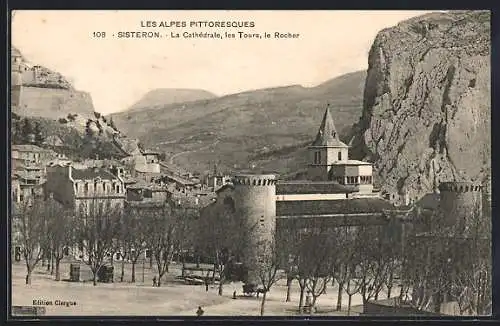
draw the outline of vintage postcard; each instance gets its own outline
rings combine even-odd
[[[274,11],[14,10],[11,17],[10,82],[11,124],[11,312],[13,316],[243,316],[474,316],[491,314],[491,68],[490,11]]]

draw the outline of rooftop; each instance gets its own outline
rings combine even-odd
[[[338,134],[328,107],[327,107],[324,114],[320,127],[315,140],[311,146],[318,146],[339,147],[349,147],[345,143],[341,142]]]
[[[382,213],[387,210],[394,210],[397,208],[386,200],[379,198],[358,198],[354,199],[330,200],[316,200],[294,201],[276,201],[276,216],[311,216],[337,214],[352,214],[375,213]]]
[[[372,163],[368,162],[361,161],[359,160],[354,160],[348,159],[350,160],[334,162],[333,164],[336,165],[372,165]]]
[[[148,183],[142,180],[139,181],[132,184],[127,187],[129,189],[148,189],[154,191],[168,191],[167,186],[161,186],[157,184],[153,183]]]
[[[43,152],[46,150],[38,146],[30,144],[23,144],[21,145],[12,145],[11,149],[12,151],[27,152]]]
[[[276,195],[295,194],[321,194],[344,193],[350,193],[358,191],[355,187],[342,185],[336,182],[327,182],[329,181],[320,182],[304,180],[299,180],[295,181],[282,181],[277,183],[276,188]]]
[[[113,180],[118,178],[108,171],[104,169],[95,168],[79,169],[72,168],[72,170],[71,175],[74,180],[92,180],[96,178],[99,178],[105,180]]]

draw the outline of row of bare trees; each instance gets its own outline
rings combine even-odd
[[[12,229],[15,243],[19,246],[26,265],[26,284],[31,284],[32,272],[42,260],[52,261],[55,266],[55,280],[61,280],[60,263],[68,252],[73,252],[84,263],[89,266],[92,273],[94,286],[97,284],[97,275],[103,266],[113,261],[113,257],[118,253],[122,256],[122,265],[121,282],[124,277],[124,257],[128,258],[132,265],[131,281],[135,283],[135,265],[148,248],[157,267],[158,277],[158,287],[168,269],[174,255],[184,247],[188,247],[190,218],[197,215],[195,211],[188,214],[172,204],[166,203],[160,207],[156,207],[152,209],[124,210],[120,207],[113,207],[110,201],[96,200],[82,203],[77,210],[67,209],[52,199],[45,200],[34,199],[17,204],[13,209]]]
[[[426,310],[447,298],[458,302],[461,313],[485,314],[491,309],[491,234],[478,227],[470,227],[467,231],[438,227],[427,237],[412,231],[402,232],[401,225],[396,219],[388,219],[386,223],[375,225],[325,225],[317,222],[306,227],[290,224],[276,227],[273,241],[262,243],[261,257],[252,264],[264,293],[261,304],[261,314],[264,314],[266,294],[279,279],[286,277],[288,287],[285,301],[291,301],[291,286],[295,279],[299,284],[298,309],[303,310],[306,291],[310,294],[309,308],[314,311],[318,298],[327,291],[329,286],[337,286],[337,301],[334,309],[342,309],[343,294],[347,295],[349,313],[353,296],[359,293],[364,303],[378,299],[383,294],[392,298],[395,287],[400,287],[399,296],[402,300],[410,299],[417,309]],[[150,250],[158,275],[157,286],[161,285],[175,254],[194,251],[200,256],[211,257],[214,263],[214,273],[219,281],[218,294],[223,295],[223,285],[229,281],[229,266],[241,260],[247,240],[254,229],[237,216],[234,206],[230,201],[199,218],[199,212],[182,208],[172,203],[150,209],[126,210],[111,207],[107,202],[88,202],[77,211],[65,209],[53,200],[22,203],[15,211],[13,222],[26,266],[26,284],[30,284],[32,272],[42,259],[51,259],[55,268],[55,279],[60,280],[60,263],[67,249],[78,247],[84,263],[90,267],[95,286],[99,270],[118,252],[132,263],[131,281],[135,282],[135,266],[146,250]],[[121,282],[124,277],[122,260]]]

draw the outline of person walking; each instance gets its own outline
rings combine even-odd
[[[209,278],[207,275],[204,280],[205,282],[205,287],[207,293],[209,289]]]
[[[202,306],[199,306],[196,312],[197,317],[199,317],[203,315],[204,314],[204,310],[200,307]]]

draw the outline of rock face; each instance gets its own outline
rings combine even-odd
[[[370,50],[368,75],[366,79],[362,118],[355,126],[357,137],[353,141],[354,153],[360,158],[372,160],[382,189],[397,201],[404,194],[415,200],[436,188],[439,182],[448,181],[473,180],[483,182],[489,178],[491,165],[490,97],[490,13],[483,11],[453,11],[446,13],[434,13],[407,20],[394,27],[379,32]]]

